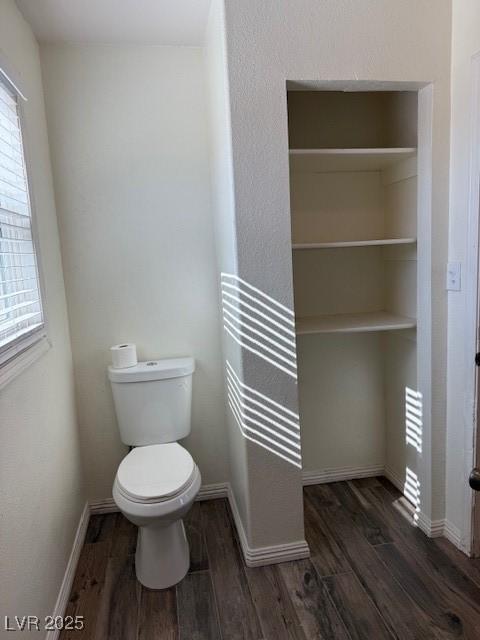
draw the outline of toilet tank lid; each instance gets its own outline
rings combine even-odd
[[[195,360],[191,357],[178,358],[154,360],[139,362],[134,366],[120,369],[109,366],[108,371],[108,376],[111,382],[124,383],[151,381],[181,377],[191,375],[195,369]]]

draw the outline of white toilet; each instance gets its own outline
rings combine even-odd
[[[187,436],[191,429],[191,406],[193,358],[178,358],[139,363],[135,366],[123,369],[108,368],[122,442],[135,447],[120,463],[113,486],[113,499],[126,518],[139,527],[135,560],[137,578],[145,586],[152,589],[163,589],[178,583],[187,573],[189,566],[189,548],[182,519],[190,509],[201,485],[200,472],[190,454],[176,441]]]

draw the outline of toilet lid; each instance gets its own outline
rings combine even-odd
[[[143,446],[134,448],[120,463],[117,473],[117,480],[120,488],[126,495],[134,500],[143,502],[158,501],[173,497],[179,493],[190,484],[195,468],[194,462],[190,454],[178,443],[163,444]]]

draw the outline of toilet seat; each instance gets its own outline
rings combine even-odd
[[[143,446],[134,448],[121,462],[117,471],[116,484],[118,490],[129,501],[144,504],[158,503],[171,500],[180,495],[195,479],[196,466],[190,454],[178,442]]]

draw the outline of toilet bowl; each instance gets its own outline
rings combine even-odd
[[[188,512],[200,488],[201,480],[200,472],[189,453],[177,442],[135,447],[120,463],[113,486],[113,498],[119,509],[128,520],[139,527],[135,561],[137,579],[146,587],[152,589],[165,589],[179,582],[187,573],[189,566],[189,547],[182,519]]]

